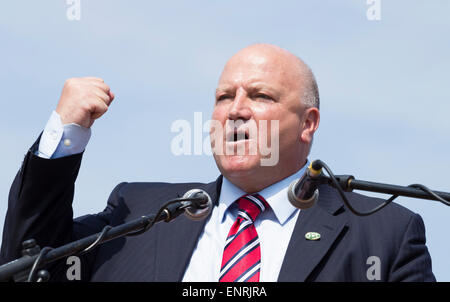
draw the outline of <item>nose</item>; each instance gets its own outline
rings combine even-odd
[[[234,99],[229,108],[228,113],[228,119],[233,120],[240,120],[238,119],[246,120],[250,120],[252,116],[252,112],[250,106],[250,100],[245,90],[241,88],[239,88],[236,92],[235,98]]]

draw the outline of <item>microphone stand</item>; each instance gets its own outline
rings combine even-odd
[[[40,248],[34,239],[27,240],[22,243],[23,248],[22,253],[22,257],[7,263],[0,266],[0,281],[34,281],[34,275],[38,269],[49,263],[68,256],[80,253],[83,254],[91,250],[95,247],[111,240],[125,236],[133,236],[141,234],[151,228],[154,224],[162,221],[169,222],[182,213],[189,207],[193,207],[198,209],[204,207],[200,203],[203,199],[195,198],[178,198],[168,202],[160,209],[156,215],[151,214],[114,227],[107,225],[101,232],[83,238],[54,249],[49,247]],[[48,281],[50,274],[45,270],[39,270],[37,273],[37,282]]]
[[[430,190],[429,188],[421,184],[412,184],[408,186],[403,186],[358,180],[352,175],[334,175],[330,168],[325,163],[320,160],[316,160],[311,163],[314,170],[320,170],[324,168],[330,176],[326,176],[321,172],[320,176],[316,179],[317,183],[326,184],[333,186],[337,189],[344,203],[349,209],[350,211],[359,216],[368,216],[380,210],[386,206],[396,198],[400,196],[410,197],[438,201],[450,207],[450,193]],[[364,213],[359,212],[352,207],[348,201],[344,193],[353,191],[354,189],[368,191],[378,193],[391,194],[392,196],[380,205],[368,212]]]
[[[370,191],[371,192],[388,194],[402,196],[416,198],[431,200],[437,200],[437,198],[425,190],[419,187],[423,185],[416,185],[402,186],[368,181],[360,180],[355,179],[352,175],[336,175],[336,179],[338,180],[340,186],[344,191],[349,192],[356,190]],[[438,191],[432,191],[437,195],[449,202],[450,202],[450,193]],[[327,181],[332,183],[331,178]]]

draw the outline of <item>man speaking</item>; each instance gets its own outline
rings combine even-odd
[[[187,191],[195,188],[204,190],[210,195],[214,205],[208,217],[201,221],[194,221],[182,216],[167,224],[158,224],[139,236],[120,238],[101,245],[80,257],[81,280],[102,281],[402,281],[435,281],[431,268],[431,259],[426,246],[424,225],[420,216],[394,203],[368,217],[354,216],[343,204],[336,190],[328,186],[319,186],[319,201],[310,209],[298,210],[287,199],[288,186],[304,174],[313,138],[320,121],[318,88],[312,72],[304,62],[289,52],[274,45],[256,44],[239,51],[226,64],[217,85],[212,119],[221,131],[210,131],[214,158],[221,175],[212,183],[120,183],[112,192],[103,212],[74,219],[72,209],[74,186],[84,150],[90,137],[90,126],[107,111],[114,98],[109,86],[97,78],[77,78],[66,81],[58,104],[40,137],[28,152],[11,188],[1,251],[2,263],[20,258],[23,240],[34,238],[40,246],[57,247],[98,232],[108,225],[115,226],[149,213],[155,213],[168,200],[182,196]],[[353,193],[345,193],[351,203],[366,211],[379,204],[380,200]],[[67,280],[68,265],[65,260],[48,265],[52,280]],[[271,144],[271,152],[278,152],[275,162],[262,164],[270,155],[262,151],[260,144],[250,152],[238,152],[252,149],[262,133]]]

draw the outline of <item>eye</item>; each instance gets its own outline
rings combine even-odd
[[[222,101],[228,99],[232,98],[231,97],[231,95],[225,94],[221,95],[216,98],[216,101]]]
[[[258,93],[254,95],[254,98],[262,99],[267,100],[273,100],[273,98],[263,93]]]

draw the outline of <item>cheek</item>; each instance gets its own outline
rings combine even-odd
[[[227,119],[227,111],[225,107],[226,106],[220,105],[216,105],[212,113],[212,119],[214,120],[221,121],[221,122]]]
[[[301,121],[297,114],[291,113],[285,113],[281,119],[280,117],[279,124],[279,140],[280,146],[285,146],[289,148],[299,143],[301,138]]]
[[[210,131],[209,134],[217,139],[218,138],[219,138],[225,134],[225,123],[227,119],[227,116],[225,111],[220,108],[216,107],[215,107],[211,117]]]
[[[255,117],[270,119],[273,117],[277,116],[280,111],[280,108],[278,108],[277,104],[263,103],[254,103],[252,107],[252,111]]]
[[[272,106],[268,108],[258,108],[258,110],[254,110],[254,117],[258,124],[262,121],[266,121],[269,130],[271,129],[270,124],[271,126],[271,121],[278,121],[279,130],[280,134],[285,131],[294,126],[295,120],[292,113],[288,111],[282,109],[275,106]]]
[[[253,115],[256,120],[265,120],[269,122],[269,124],[271,120],[278,120],[280,125],[284,122],[284,120],[292,114],[292,112],[288,110],[286,106],[280,103],[257,103],[252,108]]]

